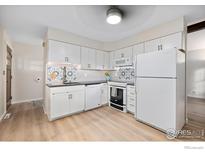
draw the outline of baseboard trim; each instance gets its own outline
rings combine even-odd
[[[1,115],[0,119],[0,123],[1,122],[6,114],[6,112],[5,112]]]
[[[30,99],[18,101],[12,101],[11,104],[15,104],[28,102],[37,101],[43,100],[43,98],[38,98],[34,99]]]

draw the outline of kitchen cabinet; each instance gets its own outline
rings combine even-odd
[[[127,111],[133,114],[135,113],[136,107],[136,97],[135,90],[135,86],[131,85],[127,85]]]
[[[85,47],[81,47],[81,63],[82,69],[96,69],[96,53],[95,49],[93,49]]]
[[[182,33],[180,32],[178,33],[172,34],[167,36],[156,39],[149,41],[145,42],[145,52],[147,52],[160,51],[169,49],[174,48],[181,49],[182,47]]]
[[[132,56],[132,47],[126,47],[128,48],[123,48],[115,51],[115,59],[127,58],[131,58]]]
[[[133,49],[132,45],[131,47],[129,47],[121,49],[115,51],[115,57],[114,55],[115,59],[115,66],[129,66],[133,64],[132,59],[132,49],[133,51],[132,47]]]
[[[134,45],[133,48],[133,62],[135,62],[136,58],[137,55],[145,53],[144,52],[144,43],[139,43],[141,44]]]
[[[97,50],[96,51],[96,69],[101,69],[101,70],[105,68],[105,55],[103,51]]]
[[[115,52],[113,51],[111,52],[109,52],[109,69],[114,70],[115,68]]]
[[[104,51],[96,50],[96,69],[103,70],[108,70],[109,68],[109,53]]]
[[[49,118],[50,121],[54,120],[61,117],[79,112],[84,110],[84,106],[85,102],[84,100],[85,96],[85,87],[84,85],[81,85],[77,86],[71,86],[59,87],[45,88],[47,89],[46,96],[47,94],[45,102],[47,102],[48,105],[46,106],[48,107],[47,111]]]
[[[48,62],[61,63],[67,63],[76,64],[80,64],[80,46],[75,45],[67,43],[59,42],[60,41],[49,40],[48,43]]]
[[[97,107],[101,106],[101,84],[96,84],[94,85],[90,85],[86,86],[86,91],[85,89],[86,93],[85,95],[86,99],[85,106],[85,110],[88,110],[93,109]]]
[[[107,83],[102,83],[101,86],[101,104],[104,105],[108,103],[108,87]]]
[[[109,52],[104,52],[104,67],[105,65],[104,69],[106,70],[109,70],[110,68],[110,61]]]
[[[165,50],[173,48],[182,49],[182,33],[180,33],[182,32],[170,35],[167,36],[162,38],[161,40],[162,50]]]
[[[83,89],[79,90],[70,90],[68,94],[69,101],[70,107],[70,112],[71,114],[74,113],[81,111],[85,110],[84,109],[84,96],[85,90]]]
[[[51,116],[50,118],[52,119],[63,116],[69,114],[69,105],[68,94],[65,90],[64,92],[55,92],[51,94],[51,105],[50,103],[51,111]]]

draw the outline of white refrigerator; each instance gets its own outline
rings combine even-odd
[[[137,95],[136,110],[136,114],[135,112],[136,119],[147,124],[159,129],[163,131],[170,129],[180,130],[184,126],[185,122],[185,54],[177,49],[171,49],[171,50],[151,52],[138,55],[136,59],[136,91]]]

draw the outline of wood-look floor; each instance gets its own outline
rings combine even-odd
[[[71,116],[67,117],[51,122],[49,122],[40,105],[35,103],[22,103],[22,104],[11,105],[9,112],[13,113],[10,119],[4,120],[0,123],[0,141],[171,141],[166,138],[166,134],[163,133],[153,128],[139,122],[135,120],[131,114],[126,114],[115,110],[107,106],[103,107],[93,110]],[[192,128],[187,126],[185,127]]]

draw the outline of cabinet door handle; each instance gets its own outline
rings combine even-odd
[[[65,62],[68,62],[69,60],[69,58],[67,57],[65,57]]]
[[[161,50],[163,50],[163,47],[161,43]]]

